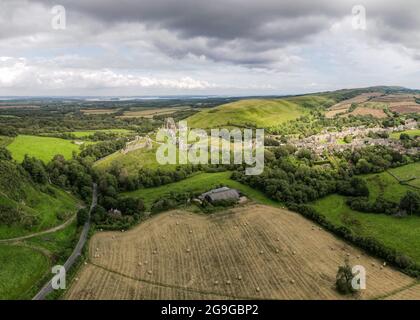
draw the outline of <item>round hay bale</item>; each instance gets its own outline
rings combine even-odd
[[[190,251],[190,248],[187,248],[186,251],[188,253],[190,253],[191,249]]]
[[[226,284],[229,285],[231,284],[231,281],[230,280],[226,280]]]
[[[296,281],[292,279],[291,281],[290,279],[291,284],[294,284],[295,282]]]
[[[152,270],[148,270],[147,274],[148,273],[150,276],[152,274]]]
[[[215,280],[214,283],[216,285],[220,284],[219,283],[219,281]]]
[[[242,280],[242,276],[240,275],[238,275],[237,279],[240,280]]]
[[[262,250],[261,249],[260,254],[264,254],[264,251]]]
[[[280,252],[279,249],[276,249],[275,252],[278,253]]]
[[[259,292],[260,292],[260,288],[258,287],[256,287],[256,291]]]

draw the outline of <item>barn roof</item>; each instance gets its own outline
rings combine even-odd
[[[240,196],[238,191],[234,189],[231,189],[226,187],[222,187],[222,188],[215,189],[208,192],[202,194],[200,198],[204,199],[205,198],[211,201],[230,200],[235,199],[239,199]]]

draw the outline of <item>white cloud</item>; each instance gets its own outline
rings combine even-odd
[[[27,59],[22,58],[4,57],[0,57],[0,87],[38,87],[43,89],[80,88],[134,88],[138,89],[145,88],[178,89],[182,89],[191,90],[212,88],[217,86],[206,81],[197,80],[187,76],[177,79],[142,76],[134,74],[120,73],[109,69],[91,70],[83,69],[55,68],[54,64],[48,63],[44,65],[40,62],[31,64]]]

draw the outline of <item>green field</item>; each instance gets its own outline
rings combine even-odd
[[[388,170],[392,175],[397,177],[400,181],[405,181],[406,184],[412,186],[419,188],[420,188],[420,162],[417,162],[412,164]]]
[[[124,154],[118,151],[106,157],[99,160],[94,164],[94,168],[101,170],[108,170],[114,166],[120,166],[126,169],[128,173],[136,174],[141,168],[169,170],[174,169],[177,165],[161,165],[157,162],[156,157],[157,144],[151,149],[145,149],[147,148],[140,149]]]
[[[37,236],[23,241],[21,243],[8,245],[4,244],[0,245],[0,276],[0,300],[5,299],[31,299],[45,282],[44,275],[48,274],[52,264],[63,264],[74,248],[75,241],[78,237],[78,229],[75,221],[63,229],[49,234]]]
[[[369,198],[374,201],[378,196],[382,196],[386,199],[397,202],[403,197],[408,190],[415,190],[409,186],[400,184],[394,177],[387,172],[376,174],[371,174],[361,177],[367,182],[370,194],[369,193]],[[414,169],[414,165],[411,165],[410,168]]]
[[[19,162],[23,161],[25,154],[38,158],[46,163],[50,161],[55,155],[59,154],[63,155],[67,159],[71,159],[73,152],[79,153],[80,147],[68,140],[50,137],[44,137],[25,135],[18,135],[6,148],[11,152],[14,159]]]
[[[231,172],[210,173],[198,173],[184,180],[177,182],[154,188],[140,189],[132,192],[124,193],[124,195],[135,197],[139,197],[144,200],[146,207],[150,208],[151,204],[156,200],[165,196],[170,195],[171,192],[176,193],[191,192],[195,192],[199,193],[204,192],[221,185],[237,189],[253,200],[265,204],[275,206],[281,206],[281,204],[269,199],[262,193],[238,182],[230,179]]]
[[[120,135],[124,135],[132,133],[132,131],[125,129],[102,129],[98,130],[92,130],[80,131],[66,132],[72,134],[77,138],[80,138],[92,136],[95,132],[112,133],[118,134]]]
[[[409,256],[420,263],[420,217],[414,216],[399,218],[383,214],[365,213],[358,212],[351,209],[345,204],[346,198],[339,195],[331,195],[315,202],[313,206],[331,222],[339,226],[345,226],[349,228],[358,235],[375,238],[385,245]],[[372,174],[361,176],[368,183],[369,193],[369,198],[372,202],[380,195],[387,199],[398,203],[408,190],[420,192],[420,190],[414,188],[408,185],[400,184],[397,179],[387,172],[383,172],[378,174]],[[420,177],[420,162],[388,170],[394,175],[403,180],[408,179],[414,176]],[[420,179],[409,183],[418,184]]]
[[[399,139],[402,133],[407,134],[411,137],[420,136],[420,129],[414,129],[412,130],[408,130],[399,132],[395,132],[391,133],[390,137],[395,139]]]
[[[331,195],[315,202],[313,206],[331,222],[338,226],[345,226],[353,231],[355,234],[376,239],[388,247],[395,249],[399,252],[405,254],[413,259],[420,264],[420,217],[413,216],[402,218],[393,217],[382,214],[376,214],[362,213],[351,210],[345,203],[345,197],[337,195]]]
[[[46,273],[50,264],[48,259],[42,252],[24,246],[0,245],[0,299],[28,299],[32,298],[32,292],[35,286],[42,278]]]

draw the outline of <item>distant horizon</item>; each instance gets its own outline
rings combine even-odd
[[[15,99],[39,99],[43,98],[58,99],[89,99],[93,102],[97,99],[110,99],[106,101],[114,99],[141,100],[150,100],[186,98],[193,99],[220,98],[265,97],[279,97],[296,96],[338,91],[347,90],[385,88],[400,88],[404,90],[416,91],[420,91],[419,89],[395,85],[372,85],[374,86],[361,87],[343,88],[332,90],[314,91],[310,91],[303,93],[273,94],[233,95],[235,94],[185,94],[139,95],[20,95],[0,95],[0,100],[5,101]]]

